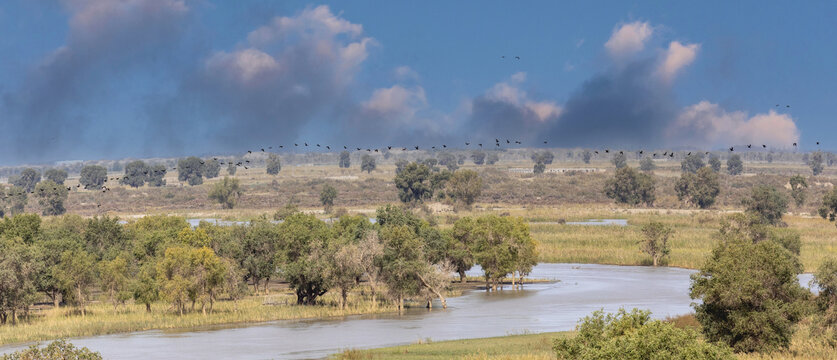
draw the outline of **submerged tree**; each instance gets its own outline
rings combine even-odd
[[[640,250],[652,257],[653,266],[658,266],[660,259],[666,256],[670,253],[670,248],[667,241],[673,232],[672,228],[662,223],[653,221],[644,225],[643,225],[641,229],[644,239],[640,241]]]

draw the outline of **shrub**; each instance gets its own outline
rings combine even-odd
[[[654,190],[655,192],[655,186],[653,178],[647,174],[641,173],[629,167],[624,167],[617,170],[613,178],[607,180],[604,191],[607,197],[613,199],[619,203],[624,203],[634,205],[644,203],[648,205],[652,205],[655,199]]]
[[[209,199],[215,200],[225,208],[232,209],[236,204],[238,199],[241,195],[241,190],[239,184],[239,180],[235,178],[230,178],[225,176],[222,180],[215,183],[209,193]]]
[[[40,344],[31,345],[29,348],[9,354],[3,355],[2,360],[52,360],[56,359],[89,360],[102,360],[101,353],[91,351],[85,347],[78,348],[62,339],[53,342],[44,347],[40,347]]]
[[[690,172],[684,172],[681,176],[675,183],[675,190],[680,201],[684,200],[703,209],[710,207],[715,201],[720,191],[720,183],[717,174],[709,167],[703,167],[694,174]]]
[[[736,154],[729,157],[727,161],[727,165],[728,171],[730,175],[738,175],[742,173],[744,169],[743,166],[743,162],[740,157],[740,156]]]
[[[577,333],[574,337],[557,339],[553,347],[558,359],[588,360],[609,359],[694,359],[734,359],[732,352],[727,346],[708,343],[702,340],[696,331],[677,327],[672,324],[650,318],[650,312],[633,309],[630,313],[621,308],[616,314],[606,314],[602,311],[597,311],[581,320],[576,328]]]
[[[761,185],[757,185],[752,188],[751,197],[745,198],[742,202],[746,209],[746,212],[756,215],[765,223],[774,225],[780,222],[783,214],[787,209],[787,198],[775,188],[771,186]]]

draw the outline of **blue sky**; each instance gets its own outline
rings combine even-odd
[[[531,1],[524,4],[505,1],[360,1],[342,2],[170,0],[87,0],[41,1],[11,0],[0,3],[0,110],[0,165],[60,160],[184,155],[232,152],[258,147],[305,141],[342,146],[431,145],[510,138],[534,145],[548,139],[551,146],[669,147],[722,148],[732,144],[765,143],[778,150],[797,140],[807,150],[820,140],[827,150],[837,141],[837,42],[836,3],[818,0],[803,3],[755,1],[663,2],[588,1],[584,2]]]

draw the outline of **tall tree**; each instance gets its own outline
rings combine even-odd
[[[821,217],[830,221],[835,221],[835,218],[837,218],[837,189],[833,189],[824,195],[822,201],[822,206],[818,209],[818,213]]]
[[[129,264],[125,257],[120,255],[111,260],[103,260],[99,265],[100,282],[103,290],[107,292],[109,298],[115,311],[119,304],[124,304],[132,295],[128,290],[130,274]]]
[[[287,217],[279,227],[279,236],[280,250],[277,258],[281,274],[296,294],[297,298],[297,304],[314,305],[318,297],[326,293],[330,286],[330,260],[333,255],[331,243],[334,239],[329,227],[322,221],[311,215],[299,213]]]
[[[361,170],[370,173],[376,168],[376,162],[374,157],[370,155],[366,154],[362,156],[361,163]]]
[[[774,187],[765,185],[757,185],[752,188],[750,196],[742,201],[747,213],[755,215],[764,223],[774,225],[780,222],[784,213],[787,209],[787,198]]]
[[[191,186],[199,185],[203,183],[203,161],[199,158],[193,156],[178,160],[177,166],[178,174],[178,180],[187,182]]]
[[[641,231],[643,235],[643,238],[640,242],[640,250],[652,257],[653,266],[658,266],[660,259],[666,256],[670,253],[670,248],[667,241],[673,232],[672,228],[662,223],[653,221],[642,226]]]
[[[485,152],[481,151],[473,151],[471,155],[472,160],[475,165],[484,165],[486,156]]]
[[[95,269],[95,257],[83,250],[73,250],[62,253],[58,264],[56,264],[56,274],[65,294],[71,295],[69,300],[80,308],[83,318],[86,314],[86,304],[88,299],[89,289],[94,283],[96,278]]]
[[[68,175],[67,171],[64,169],[54,168],[50,168],[44,172],[44,178],[52,181],[58,184],[63,185],[65,180],[67,179]]]
[[[614,165],[617,169],[621,169],[627,167],[627,159],[623,152],[617,152],[619,153],[614,153],[612,160],[611,160]]]
[[[653,179],[650,175],[639,172],[629,167],[624,167],[617,170],[614,177],[606,181],[604,190],[607,197],[615,200],[620,203],[624,203],[632,205],[636,205],[643,203],[650,206],[655,200],[655,183]]]
[[[350,152],[344,150],[340,153],[339,158],[339,167],[342,168],[349,168],[351,164]]]
[[[714,154],[713,154],[709,156],[708,164],[712,170],[718,173],[720,172],[722,164],[719,158],[719,157]]]
[[[151,169],[146,163],[140,160],[136,160],[125,165],[123,177],[120,179],[120,183],[136,188],[143,186],[149,177]]]
[[[795,175],[790,178],[789,183],[791,190],[791,196],[794,200],[798,208],[804,205],[806,198],[806,190],[808,186],[807,180],[803,176],[799,175]]]
[[[220,165],[219,161],[214,158],[210,158],[205,160],[204,161],[202,172],[204,176],[208,179],[214,178],[219,176],[220,172]]]
[[[452,199],[468,207],[472,205],[481,194],[483,183],[481,178],[477,172],[473,170],[457,170],[447,183],[447,194],[451,196]]]
[[[90,189],[97,190],[102,188],[107,179],[107,170],[105,167],[97,165],[87,165],[81,169],[79,182],[86,189]]]
[[[823,161],[824,163],[823,152],[818,151],[811,154],[808,164],[811,168],[814,176],[820,175],[824,169]]]
[[[64,204],[68,196],[68,190],[62,185],[57,184],[50,180],[39,182],[35,189],[35,193],[38,198],[38,202],[42,209],[42,214],[46,216],[53,215],[60,215],[65,213],[66,211]]]
[[[378,234],[384,246],[383,253],[380,260],[383,279],[390,293],[395,302],[399,312],[404,310],[404,299],[410,296],[418,294],[422,286],[417,274],[424,270],[425,263],[423,260],[422,241],[408,225],[383,225]]]
[[[334,205],[334,201],[337,197],[338,193],[336,188],[329,184],[325,184],[322,189],[320,195],[320,199],[321,203],[324,207],[327,213],[331,211],[331,209]]]
[[[681,168],[682,172],[695,173],[700,169],[704,167],[703,157],[700,153],[697,152],[687,155],[681,163]]]
[[[149,171],[149,175],[146,180],[148,185],[154,187],[160,187],[166,185],[166,181],[164,178],[167,172],[166,166],[162,164],[157,164],[150,167]]]
[[[703,209],[711,207],[714,203],[720,191],[720,184],[717,173],[707,166],[706,166],[699,169],[695,174],[688,172],[683,172],[680,177],[675,183],[675,189],[678,199],[699,207]]]
[[[582,159],[585,164],[589,164],[591,160],[592,156],[592,153],[588,150],[584,150],[584,151],[582,154]]]
[[[396,176],[394,180],[395,185],[399,192],[399,199],[405,203],[414,203],[421,202],[426,199],[432,198],[433,193],[430,181],[430,170],[426,165],[413,162],[409,164],[400,172]]]
[[[727,161],[727,167],[729,175],[738,175],[742,173],[744,169],[743,165],[743,161],[741,159],[739,155],[735,154],[729,157]]]
[[[30,168],[26,168],[17,176],[10,180],[13,185],[24,189],[25,191],[30,192],[34,190],[35,186],[41,179],[41,174],[37,170]]]

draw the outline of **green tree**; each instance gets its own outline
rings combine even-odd
[[[125,257],[120,255],[111,260],[103,260],[99,265],[100,282],[103,290],[107,292],[109,298],[115,311],[119,304],[123,304],[133,295],[129,291],[130,268],[128,262]]]
[[[545,151],[541,152],[533,152],[531,156],[532,161],[535,163],[552,164],[554,159],[554,155],[552,152],[548,151]]]
[[[617,152],[619,153],[614,153],[612,160],[611,160],[614,165],[617,169],[621,169],[627,167],[627,159],[623,152]]]
[[[822,264],[817,269],[814,275],[813,283],[818,287],[819,291],[816,299],[816,303],[822,313],[825,324],[829,326],[837,323],[837,259],[832,257],[824,260]]]
[[[230,178],[225,176],[224,178],[213,185],[208,195],[209,199],[217,201],[223,208],[232,209],[236,204],[242,193],[240,187],[238,178]]]
[[[39,204],[42,208],[42,214],[46,216],[51,215],[60,215],[66,212],[64,204],[68,196],[68,190],[62,185],[57,184],[50,180],[46,180],[39,183],[36,187],[35,191]]]
[[[334,201],[338,195],[337,189],[329,184],[323,185],[320,195],[320,199],[321,203],[324,207],[327,213],[331,211],[331,209],[334,205]]]
[[[667,241],[673,232],[672,228],[662,223],[653,221],[642,226],[641,231],[643,235],[643,238],[640,242],[640,250],[652,257],[653,266],[658,266],[660,260],[671,252]]]
[[[683,172],[680,177],[675,183],[675,190],[679,200],[686,202],[704,209],[711,207],[714,203],[720,191],[720,182],[717,175],[710,167],[706,166],[699,169],[696,174],[688,172]]]
[[[27,198],[28,196],[26,190],[20,187],[16,186],[12,186],[5,190],[5,199],[8,204],[9,208],[8,213],[12,215],[23,213],[25,209],[25,205],[27,204]],[[0,191],[0,195],[2,195],[2,191]]]
[[[472,160],[475,165],[484,165],[486,156],[485,152],[481,151],[476,151],[472,152],[471,157]]]
[[[458,170],[452,174],[451,178],[447,183],[447,194],[454,200],[468,207],[472,205],[481,194],[483,183],[481,178],[477,172],[473,170]]]
[[[152,304],[160,299],[159,285],[157,280],[158,278],[156,271],[156,264],[152,259],[148,259],[151,260],[142,264],[137,275],[132,281],[131,286],[132,295],[137,304],[144,304],[146,308],[146,312],[151,312],[151,304]]]
[[[687,155],[681,163],[681,168],[682,172],[695,173],[700,169],[704,167],[705,165],[703,161],[703,157],[700,153],[695,153]]]
[[[818,212],[821,217],[830,221],[835,221],[835,217],[837,217],[837,188],[830,191],[823,196],[822,202],[822,206],[818,210]]]
[[[237,170],[237,168],[233,162],[231,161],[229,161],[227,167],[227,174],[230,176],[234,176]]]
[[[475,242],[475,238],[473,234],[476,221],[471,217],[465,217],[455,222],[450,234],[447,254],[447,260],[453,264],[455,270],[459,275],[460,283],[466,283],[466,271],[470,270],[475,263],[473,249]]]
[[[383,244],[383,253],[380,260],[381,273],[391,296],[394,299],[399,312],[403,311],[405,298],[418,294],[422,286],[417,274],[424,270],[425,264],[422,249],[422,241],[409,226],[405,225],[388,224],[381,227],[379,236]]]
[[[814,176],[820,175],[824,171],[823,158],[823,152],[818,151],[811,154],[808,164],[811,168]]]
[[[264,292],[267,293],[267,289],[270,278],[276,273],[277,263],[277,255],[279,236],[277,227],[266,220],[257,220],[250,223],[247,227],[242,246],[242,258],[241,262],[242,268],[245,272],[245,279],[252,280],[254,291],[258,291],[258,287],[261,281],[264,280]]]
[[[10,180],[13,185],[22,188],[27,192],[31,192],[34,190],[35,186],[41,179],[41,174],[37,170],[30,168],[26,168],[17,176]]]
[[[456,156],[454,154],[447,152],[445,152],[438,155],[438,161],[439,165],[444,166],[450,171],[453,172],[457,170],[459,166]]]
[[[277,259],[282,277],[289,282],[290,287],[297,295],[297,304],[314,305],[318,297],[326,293],[330,286],[330,261],[333,255],[331,243],[333,239],[330,229],[324,222],[311,215],[297,213],[289,217],[280,225],[279,234],[280,251],[278,252]]]
[[[52,168],[44,171],[44,178],[52,181],[58,184],[63,185],[65,180],[67,179],[68,175],[67,171],[64,169]]]
[[[655,199],[655,184],[653,179],[650,175],[639,172],[629,167],[624,167],[617,170],[614,177],[606,181],[604,190],[607,197],[615,200],[619,203],[624,203],[634,205],[644,203],[648,205],[652,205]]]
[[[543,174],[545,170],[546,167],[544,163],[540,162],[538,162],[534,164],[533,169],[533,173],[536,174]]]
[[[766,351],[787,347],[790,341],[794,324],[803,316],[807,291],[800,286],[797,277],[802,271],[802,266],[796,256],[779,242],[760,236],[764,232],[757,220],[746,220],[745,215],[737,214],[724,221],[719,234],[719,241],[698,273],[693,274],[690,296],[698,302],[694,305],[697,319],[701,324],[704,335],[711,342],[721,341],[741,352]]]
[[[199,185],[203,183],[203,172],[202,174],[203,167],[202,160],[196,157],[192,156],[183,159],[179,159],[177,164],[178,176],[178,180],[187,182],[191,186]]]
[[[349,168],[351,164],[351,159],[350,154],[349,152],[344,150],[340,153],[339,158],[339,167],[342,168]]]
[[[125,165],[123,177],[120,179],[120,183],[126,185],[136,188],[143,186],[149,177],[151,169],[146,163],[140,160],[136,160]]]
[[[0,324],[10,323],[17,324],[20,313],[28,315],[30,307],[35,303],[36,295],[35,278],[40,266],[34,252],[18,238],[13,238],[2,236],[0,240]]]
[[[721,169],[722,164],[718,156],[717,156],[713,154],[709,156],[708,164],[712,170],[718,173],[722,170]]]
[[[421,202],[426,199],[432,198],[433,193],[430,181],[430,170],[426,165],[413,162],[409,164],[400,172],[394,178],[395,185],[399,192],[399,199],[405,203],[414,203]]]
[[[531,237],[528,226],[521,218],[503,217],[490,215],[477,218],[469,236],[473,236],[473,249],[475,262],[482,267],[486,281],[486,290],[497,290],[500,280],[518,270],[519,263],[523,262],[530,263],[532,259],[525,259],[520,255],[535,255],[534,249],[535,245],[534,241]]]
[[[277,175],[281,169],[281,161],[278,155],[271,153],[266,161],[266,170],[267,174],[273,175]]]
[[[640,160],[640,170],[644,171],[645,172],[650,172],[656,169],[656,165],[653,160],[649,157],[645,157],[641,162]]]
[[[85,189],[89,189],[98,190],[102,188],[107,179],[107,168],[97,165],[87,165],[81,169],[79,182]]]
[[[99,360],[103,359],[100,353],[91,351],[85,347],[77,348],[72,344],[62,339],[56,340],[44,347],[41,347],[40,344],[34,344],[25,349],[8,354],[2,356],[2,360],[52,360],[56,359],[79,360]]]
[[[95,257],[83,250],[73,250],[62,253],[58,264],[56,264],[56,276],[65,294],[70,296],[69,300],[74,304],[80,308],[83,318],[86,314],[86,306],[89,289],[95,282]]]
[[[399,160],[395,162],[396,168],[395,173],[398,174],[411,162],[408,161],[403,159],[399,159]]]
[[[20,238],[26,245],[32,245],[41,233],[41,227],[42,219],[36,214],[19,214],[14,216],[5,218],[0,223],[0,235],[4,235],[8,238]]]
[[[556,339],[553,347],[558,359],[577,360],[620,359],[630,360],[663,359],[714,360],[725,359],[735,359],[731,349],[723,345],[714,344],[703,341],[695,330],[679,328],[672,324],[658,320],[651,320],[650,312],[634,309],[628,312],[621,308],[616,314],[606,314],[600,310],[582,319],[578,324],[575,336]]]
[[[803,176],[799,175],[795,175],[790,178],[789,182],[791,189],[791,196],[794,200],[797,207],[800,207],[804,205],[806,198],[806,190],[808,186],[807,180]]]
[[[167,172],[165,165],[161,164],[157,164],[150,167],[148,176],[146,181],[149,186],[156,187],[166,186],[166,181],[164,178]]]
[[[752,188],[750,197],[744,199],[742,202],[747,212],[756,215],[763,223],[774,225],[780,222],[784,213],[787,209],[787,198],[774,187],[765,185],[757,185]]]
[[[368,173],[376,169],[376,162],[374,157],[366,154],[362,156],[361,163],[361,169],[362,171],[366,171]]]
[[[582,154],[582,159],[585,164],[589,164],[591,160],[592,156],[592,153],[588,150],[584,150],[584,151]]]
[[[205,160],[203,165],[202,174],[208,179],[214,178],[219,176],[220,172],[220,164],[218,160],[213,158]]]
[[[730,175],[738,175],[742,173],[744,169],[743,165],[743,161],[741,159],[739,155],[735,154],[729,157],[727,161],[727,170]]]

